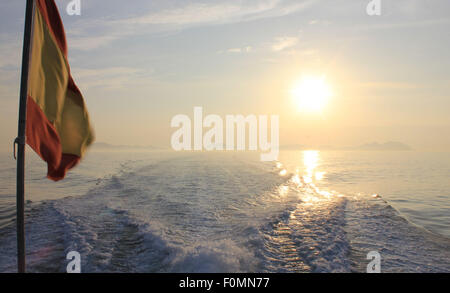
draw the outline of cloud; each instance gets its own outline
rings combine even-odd
[[[299,41],[300,40],[296,37],[278,37],[280,38],[276,38],[275,42],[271,45],[272,51],[278,52],[286,49],[290,48],[296,45]]]
[[[446,25],[450,24],[450,19],[446,18],[441,18],[439,19],[433,19],[408,21],[393,23],[386,23],[378,24],[364,25],[356,27],[357,30],[365,30],[380,29],[380,30],[384,29],[407,28],[415,28],[431,26],[440,25]]]
[[[229,1],[221,3],[191,3],[175,9],[167,9],[157,12],[152,12],[146,15],[133,18],[126,19],[122,21],[123,23],[136,24],[152,24],[175,25],[197,24],[206,23],[226,23],[238,20],[243,17],[251,15],[255,15],[269,11],[275,8],[280,1],[278,0],[270,0],[268,1],[254,1],[253,4],[247,4],[240,2]]]
[[[75,80],[82,88],[84,91],[93,88],[101,88],[111,90],[115,90],[124,88],[128,88],[133,85],[144,84],[150,80],[152,72],[154,71],[146,69],[146,70],[130,67],[110,67],[106,68],[93,69],[81,68],[76,68],[72,69],[72,73]]]
[[[226,50],[227,53],[249,53],[253,51],[253,48],[250,46],[245,46],[247,47],[239,48],[231,48]],[[221,53],[220,51],[219,53]]]
[[[218,24],[230,23],[254,20],[264,18],[282,16],[290,14],[304,9],[317,0],[292,1],[280,0],[228,0],[226,1],[194,2],[175,8],[168,8],[157,11],[153,11],[144,15],[125,19],[120,21],[120,23],[135,24],[174,25]]]
[[[83,36],[72,37],[70,41],[70,48],[72,49],[86,51],[99,48],[109,44],[113,41],[119,39],[119,36],[110,35],[108,36],[103,36],[81,37]]]
[[[179,30],[197,26],[226,24],[252,21],[260,19],[278,17],[288,15],[305,9],[317,1],[315,0],[294,1],[280,0],[226,0],[217,1],[201,2],[197,1],[181,5],[160,8],[156,10],[152,9],[142,13],[128,17],[117,19],[100,19],[84,20],[74,26],[69,35],[72,47],[79,50],[90,50],[99,48],[107,45],[116,40],[135,35],[146,34],[164,31]]]
[[[321,20],[315,19],[310,21],[309,20],[308,25],[330,25],[331,23],[331,21],[327,20]]]

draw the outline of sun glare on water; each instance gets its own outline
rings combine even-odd
[[[300,111],[313,112],[318,112],[322,111],[329,99],[331,95],[331,90],[324,77],[316,77],[310,76],[308,77],[304,77],[295,84],[291,92],[294,100],[298,107]]]

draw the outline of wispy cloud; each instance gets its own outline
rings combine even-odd
[[[121,21],[122,23],[135,24],[151,24],[174,25],[186,25],[212,23],[226,23],[236,21],[249,16],[253,16],[273,10],[280,4],[281,0],[268,0],[264,1],[256,1],[244,3],[246,1],[228,1],[220,3],[191,3],[178,8],[171,9],[167,9],[157,12],[151,12],[146,15],[126,19]]]
[[[283,0],[230,0],[224,1],[220,1],[202,2],[193,2],[177,6],[165,7],[155,11],[145,12],[129,17],[118,19],[101,19],[85,20],[78,25],[69,34],[73,48],[81,50],[89,50],[98,48],[107,45],[116,40],[129,36],[162,31],[179,30],[196,26],[225,24],[252,21],[260,19],[278,17],[288,15],[305,9],[318,0],[291,1]]]
[[[81,68],[73,68],[72,71],[74,77],[77,82],[82,88],[84,90],[101,87],[110,90],[116,90],[122,88],[126,88],[138,84],[148,82],[152,74],[152,70],[146,70],[130,67],[110,67],[106,68],[93,69]]]
[[[233,53],[237,54],[242,53],[249,53],[253,51],[253,48],[250,46],[245,46],[247,47],[239,48],[230,48],[226,50],[225,52],[229,53]],[[220,51],[217,53],[223,53],[224,51]]]
[[[327,20],[321,20],[315,19],[310,21],[309,20],[308,25],[330,25],[331,23],[331,21]]]
[[[119,39],[119,37],[117,36],[112,35],[110,36],[88,36],[84,37],[82,36],[78,36],[71,38],[71,49],[86,51],[99,48],[109,44],[113,41]]]
[[[298,37],[278,37],[280,38],[276,38],[275,42],[273,43],[271,47],[272,51],[278,52],[293,47],[298,44],[299,40]]]
[[[440,25],[446,25],[450,24],[450,18],[442,18],[438,19],[416,20],[412,21],[396,22],[376,24],[367,25],[363,25],[356,27],[357,30],[361,30],[384,29],[407,28],[414,28],[431,26]]]
[[[294,1],[280,0],[228,0],[225,1],[192,2],[176,8],[168,8],[157,11],[153,11],[143,15],[125,19],[120,21],[121,23],[136,24],[180,25],[213,24],[233,23],[236,22],[249,21],[264,18],[283,16],[305,9],[318,0],[298,0]]]

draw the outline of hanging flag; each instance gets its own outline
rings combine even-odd
[[[48,165],[47,177],[55,181],[63,179],[68,169],[72,168],[78,164],[87,148],[94,140],[93,130],[90,124],[87,109],[81,93],[71,77],[67,54],[67,47],[64,28],[54,0],[35,0],[34,23],[32,32],[30,62],[29,66],[26,131],[26,142]]]

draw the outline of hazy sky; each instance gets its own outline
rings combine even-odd
[[[57,0],[68,37],[70,62],[73,76],[83,93],[96,131],[97,141],[120,144],[170,146],[170,119],[177,114],[192,114],[193,106],[202,106],[206,114],[256,114],[280,114],[280,144],[335,145],[352,145],[375,141],[398,140],[420,149],[450,150],[450,0],[382,0],[382,16],[368,16],[365,9],[370,0],[294,0],[211,0],[207,1],[173,0],[150,1],[146,0],[81,0],[82,16],[69,16],[64,12],[69,0]],[[2,0],[0,4],[0,149],[9,149],[17,130],[18,89],[25,1]],[[333,94],[320,113],[307,113],[299,111],[290,92],[298,79],[304,76],[325,76]]]

